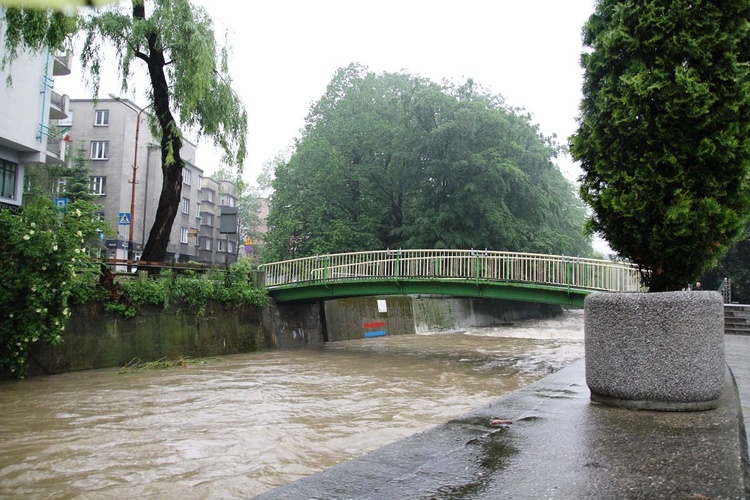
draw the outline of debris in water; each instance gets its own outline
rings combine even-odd
[[[513,424],[513,420],[508,420],[495,418],[490,420],[490,425],[495,427],[500,426],[509,425]]]

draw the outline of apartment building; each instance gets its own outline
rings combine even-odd
[[[87,152],[91,174],[91,191],[99,197],[97,202],[102,205],[102,216],[117,232],[105,241],[109,259],[139,259],[154,222],[162,185],[161,150],[148,125],[148,108],[140,107],[132,101],[114,97],[109,99],[70,99],[70,116],[58,125],[68,127],[71,144],[76,145],[83,143]],[[205,263],[222,264],[233,262],[227,250],[230,235],[221,236],[218,232],[221,210],[221,195],[226,194],[236,203],[233,184],[228,182],[213,184],[204,180],[204,171],[195,165],[196,145],[184,139],[181,155],[185,162],[183,173],[182,199],[172,227],[166,257],[167,261],[184,262],[193,261]],[[204,204],[205,194],[201,191],[204,184],[215,187],[216,202]],[[132,255],[128,252],[132,231]],[[236,233],[233,242],[236,249]]]
[[[70,74],[70,54],[59,54],[46,49],[39,52],[20,51],[17,59],[0,71],[0,209],[18,210],[23,201],[24,165],[33,164],[62,164],[65,160],[66,144],[64,130],[59,129],[56,124],[57,120],[66,118],[68,113],[69,97],[58,90],[55,84],[57,77]],[[0,51],[3,51],[4,29],[0,23]],[[9,86],[6,82],[9,75],[13,81]]]
[[[201,184],[200,229],[198,243],[200,261],[215,264],[229,264],[236,262],[238,254],[237,214],[238,200],[236,186],[230,181],[218,181],[209,177],[202,177]]]

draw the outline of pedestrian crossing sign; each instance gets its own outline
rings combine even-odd
[[[130,225],[130,213],[119,213],[119,225]]]

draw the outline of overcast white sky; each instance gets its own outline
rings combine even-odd
[[[594,9],[594,0],[464,0],[460,2],[439,0],[380,0],[376,2],[353,2],[349,0],[274,0],[243,2],[232,0],[193,0],[205,8],[214,20],[217,36],[221,37],[226,29],[233,49],[230,67],[235,89],[244,101],[249,117],[248,157],[243,178],[253,183],[265,162],[292,146],[312,103],[321,97],[337,69],[356,61],[376,72],[402,70],[437,81],[472,78],[495,93],[502,94],[509,105],[526,108],[545,135],[556,134],[563,144],[575,130],[581,93],[582,71],[579,65],[581,50],[581,28]],[[196,165],[211,174],[218,157],[205,138],[199,144]],[[562,158],[559,165],[570,179],[576,178],[579,172],[569,159]],[[68,82],[59,81],[73,98],[81,98],[90,95],[82,90],[71,91]],[[100,97],[120,92],[116,81],[108,87],[104,83]],[[146,103],[140,96],[129,96],[141,105]],[[77,85],[81,75],[76,71],[73,76]],[[116,65],[104,70],[116,73]]]
[[[492,91],[503,95],[509,104],[526,108],[546,135],[556,134],[564,142],[575,130],[581,91],[581,27],[594,10],[594,0],[464,0],[460,2],[439,0],[381,0],[377,2],[353,2],[349,0],[284,0],[242,3],[228,0],[197,0],[214,19],[217,33],[227,30],[234,49],[231,65],[235,88],[244,100],[249,116],[249,153],[245,178],[253,182],[263,163],[293,144],[311,104],[322,96],[336,69],[356,61],[377,72],[402,70],[435,80],[472,78]],[[560,167],[573,178],[578,175],[570,160]]]

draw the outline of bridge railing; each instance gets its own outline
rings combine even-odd
[[[641,287],[640,275],[635,265],[605,260],[527,253],[467,250],[383,250],[375,251],[334,254],[296,259],[260,265],[266,273],[266,284],[270,287],[299,283],[372,279],[446,279],[535,283],[603,291],[639,291]]]

